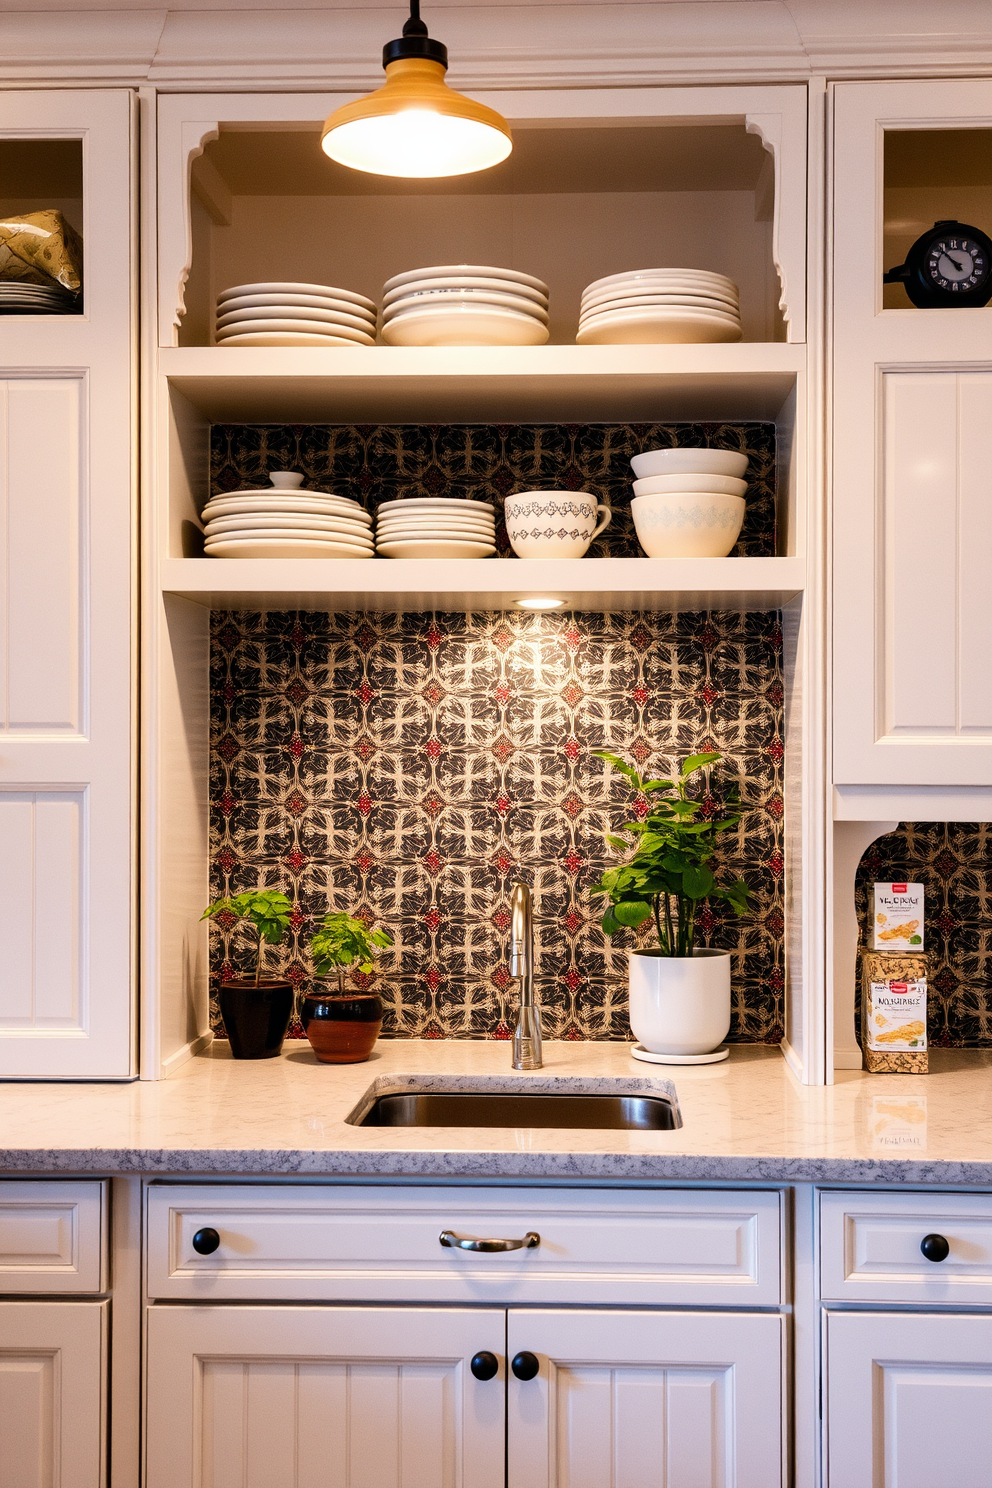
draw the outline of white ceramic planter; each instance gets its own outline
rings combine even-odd
[[[730,952],[701,947],[689,958],[672,958],[650,950],[631,952],[629,960],[629,1015],[631,1028],[638,1042],[650,1053],[676,1055],[704,1055],[719,1047],[729,1031],[731,1018],[730,979]]]

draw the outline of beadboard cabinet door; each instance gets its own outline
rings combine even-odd
[[[0,324],[0,855],[0,1077],[123,1079],[133,1074],[132,948],[133,888],[132,527],[134,441],[133,162],[134,99],[128,89],[0,92],[0,194],[5,212],[50,205],[59,171],[70,176],[65,207],[81,222],[84,245],[83,313],[4,316]]]
[[[834,781],[839,786],[929,786],[979,789],[992,785],[992,683],[987,659],[992,642],[989,578],[992,568],[992,307],[920,309],[882,286],[883,272],[899,263],[908,243],[940,219],[959,216],[991,232],[986,184],[968,185],[960,136],[947,131],[992,131],[992,80],[839,83],[834,90],[832,484]],[[978,142],[988,156],[991,132]],[[908,146],[895,137],[915,132]]]
[[[826,1321],[826,1372],[827,1488],[988,1488],[992,1462],[992,1316],[973,1314],[828,1313]]]
[[[147,1488],[435,1488],[504,1488],[505,1376],[505,1313],[499,1309],[169,1306],[149,1308],[147,1370]],[[495,1378],[478,1381],[469,1370],[472,1357],[481,1350],[492,1353],[500,1364]]]
[[[536,1356],[539,1373],[527,1381],[510,1376],[508,1387],[508,1482],[512,1488],[746,1488],[774,1488],[783,1481],[783,1319],[773,1314],[514,1309],[509,1312],[507,1359],[524,1350]]]
[[[0,1302],[0,1485],[4,1488],[100,1488],[104,1484],[107,1302]]]

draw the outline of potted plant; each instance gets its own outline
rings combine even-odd
[[[392,945],[392,937],[382,929],[370,930],[364,921],[345,913],[327,913],[311,941],[310,950],[318,977],[337,973],[337,992],[313,992],[304,999],[300,1015],[302,1024],[318,1060],[331,1063],[359,1062],[368,1058],[378,1037],[382,1020],[382,1003],[377,993],[370,991],[346,992],[345,973],[352,966],[367,976],[374,971],[374,950]]]
[[[264,944],[279,945],[290,925],[293,905],[280,890],[261,890],[218,899],[208,906],[201,918],[206,919],[228,914],[251,925],[258,935],[254,978],[236,978],[220,984],[219,1002],[233,1057],[237,1059],[258,1059],[275,1057],[280,1053],[293,1009],[294,989],[287,979],[261,977]]]
[[[741,878],[721,887],[710,867],[719,836],[737,824],[741,814],[702,816],[703,801],[687,795],[689,777],[717,762],[721,756],[713,751],[686,758],[677,779],[644,779],[618,756],[600,750],[595,752],[626,777],[635,792],[648,798],[648,810],[642,819],[625,823],[621,830],[633,837],[610,836],[606,839],[615,849],[634,852],[628,861],[606,871],[590,893],[610,899],[601,924],[607,935],[653,921],[658,945],[632,950],[629,969],[630,1023],[635,1037],[649,1054],[687,1062],[713,1055],[730,1028],[730,952],[695,946],[695,915],[701,902],[715,898],[729,905],[739,917],[745,912],[750,892]],[[736,790],[727,797],[731,805],[738,801]]]

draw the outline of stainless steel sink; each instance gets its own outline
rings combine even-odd
[[[649,1095],[480,1092],[407,1092],[383,1094],[374,1100],[368,1110],[356,1117],[354,1125],[406,1127],[535,1128],[601,1130],[671,1130],[681,1125],[671,1102],[663,1097]]]

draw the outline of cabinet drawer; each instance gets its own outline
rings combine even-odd
[[[268,1185],[152,1185],[148,1189],[148,1292],[155,1298],[386,1300],[522,1300],[635,1303],[689,1302],[749,1306],[777,1305],[781,1298],[781,1198],[778,1192],[598,1191],[579,1190]],[[541,1236],[535,1247],[485,1253],[442,1246],[439,1235],[448,1229],[461,1237],[522,1239],[531,1231]],[[197,1254],[192,1238],[205,1227],[217,1232],[219,1243],[210,1255]]]
[[[826,1299],[945,1302],[959,1304],[992,1302],[992,1195],[904,1193],[824,1193],[820,1198],[821,1262],[821,1294]],[[929,1235],[943,1236],[949,1248],[946,1258],[938,1263],[924,1257],[920,1243]]]
[[[0,1181],[0,1294],[35,1294],[98,1293],[106,1288],[106,1184],[101,1181],[5,1181]]]

